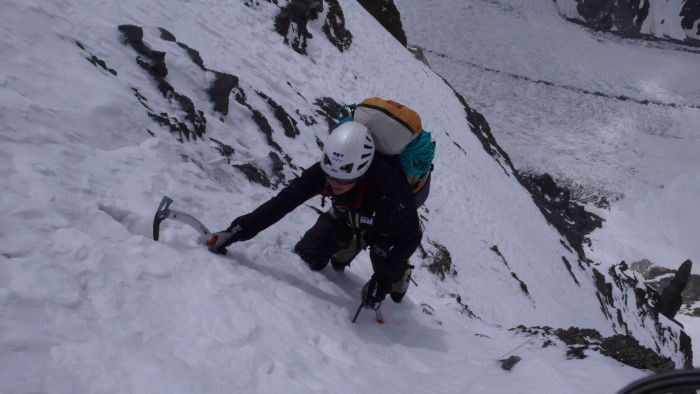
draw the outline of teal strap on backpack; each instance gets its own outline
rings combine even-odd
[[[356,105],[357,104],[346,104],[341,107],[336,113],[336,118],[340,119],[334,124],[332,129],[336,128],[342,124],[353,120],[353,115]]]
[[[423,130],[419,136],[406,146],[400,155],[400,162],[402,170],[407,174],[413,176],[418,176],[426,174],[430,172],[431,166],[435,153],[435,146],[431,139],[431,135],[429,131]]]

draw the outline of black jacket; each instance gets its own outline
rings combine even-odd
[[[241,241],[253,238],[256,234],[272,225],[310,198],[320,194],[332,200],[334,216],[339,220],[343,220],[349,225],[363,234],[365,242],[371,249],[376,274],[385,280],[396,281],[402,276],[409,258],[415,251],[420,243],[422,236],[417,213],[416,203],[405,176],[395,158],[376,154],[367,174],[358,182],[352,190],[340,196],[335,196],[331,193],[321,166],[317,163],[307,169],[274,197],[250,213],[235,219],[230,228],[240,225],[241,229],[237,236]],[[380,257],[383,262],[376,264],[375,257]]]

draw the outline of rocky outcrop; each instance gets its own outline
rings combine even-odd
[[[174,101],[179,105],[179,109],[185,113],[184,120],[175,115],[172,116],[165,112],[156,113],[153,109],[148,112],[149,116],[161,125],[169,127],[171,131],[179,134],[180,141],[201,138],[206,130],[206,118],[203,111],[197,109],[190,98],[178,92],[166,79],[168,72],[165,60],[166,52],[152,50],[143,40],[143,28],[132,25],[122,25],[117,28],[122,34],[123,43],[132,47],[138,54],[136,61],[153,79],[164,98],[170,101]],[[141,103],[147,108],[149,108],[144,99]]]
[[[359,0],[359,3],[396,39],[404,46],[407,46],[407,39],[403,28],[399,11],[392,0]]]
[[[659,302],[657,304],[657,308],[660,313],[666,316],[670,319],[674,318],[676,314],[680,309],[683,301],[681,295],[688,283],[690,276],[692,264],[691,260],[686,260],[679,268],[669,283],[664,289],[659,298]]]
[[[298,53],[303,55],[307,55],[308,40],[312,39],[313,35],[308,28],[309,22],[315,20],[324,9],[324,2],[320,0],[290,0],[288,4],[281,8],[274,22],[275,31],[284,38],[284,43],[288,45]],[[326,0],[328,8],[326,18],[322,27],[322,31],[330,42],[341,52],[347,50],[352,42],[352,33],[346,29],[343,11],[337,0]]]
[[[700,37],[700,2],[696,1],[685,0],[683,4],[680,14],[681,18],[681,24],[682,28],[691,32]]]
[[[649,0],[634,1],[606,0],[579,0],[577,7],[579,13],[589,25],[598,30],[611,30],[629,33],[639,33],[643,22],[647,17],[649,13]]]
[[[570,21],[583,25],[598,31],[609,31],[625,37],[640,38],[651,40],[664,40],[696,47],[700,47],[700,2],[687,0],[682,2],[676,1],[628,0],[555,0],[555,4],[558,8],[560,14]]]
[[[274,22],[275,31],[284,37],[284,43],[291,46],[299,54],[306,55],[307,41],[314,36],[308,31],[307,25],[309,21],[315,20],[323,9],[323,2],[320,0],[291,0],[286,6],[282,7]]]
[[[571,199],[571,193],[565,188],[557,184],[549,174],[533,175],[519,172],[515,168],[509,156],[497,142],[491,131],[490,126],[483,115],[469,106],[461,95],[453,89],[455,95],[463,106],[471,131],[478,139],[486,152],[494,158],[508,176],[514,176],[531,194],[535,203],[547,220],[551,224],[563,235],[576,252],[579,258],[579,266],[582,261],[590,264],[584,253],[583,246],[589,242],[586,235],[602,225],[602,219],[596,215],[586,211],[584,207]],[[445,80],[446,85],[451,85]]]
[[[454,268],[451,255],[448,249],[443,245],[435,241],[429,240],[428,243],[435,249],[427,251],[421,244],[420,249],[422,258],[427,261],[427,267],[429,272],[436,275],[441,280],[445,280],[446,277],[457,277],[457,272]]]
[[[80,41],[75,41],[76,45],[85,52],[85,59],[90,62],[93,66],[98,67],[107,72],[108,72],[114,76],[118,75],[117,71],[107,66],[106,62],[90,52],[86,48]]]
[[[700,317],[700,308],[695,306],[700,300],[700,275],[690,273],[692,262],[688,259],[682,264],[677,271],[668,268],[655,265],[648,260],[642,260],[631,264],[631,268],[642,275],[650,288],[654,289],[657,294],[656,304],[659,312],[672,319],[678,313]]]
[[[511,330],[535,337],[541,340],[544,348],[560,342],[566,347],[567,359],[581,359],[587,357],[586,351],[594,351],[635,368],[652,371],[657,373],[676,369],[676,363],[669,358],[659,354],[650,348],[641,345],[637,339],[628,335],[616,335],[605,337],[596,330],[573,327],[565,329],[554,329],[550,327],[526,327],[521,325]]]
[[[572,200],[570,191],[563,187],[558,186],[552,177],[546,173],[541,175],[519,174],[520,181],[531,193],[536,204],[545,217],[564,235],[569,243],[576,251],[580,259],[585,260],[583,249],[583,244],[591,244],[586,236],[596,229],[601,227],[603,220],[598,216],[585,210],[583,206]]]
[[[346,29],[343,11],[338,2],[338,0],[326,0],[329,8],[322,30],[330,42],[341,52],[343,52],[351,46],[353,37],[351,32]]]
[[[547,221],[555,227],[567,242],[561,241],[564,248],[575,251],[578,257],[577,265],[594,284],[601,312],[610,323],[614,332],[624,336],[633,336],[646,346],[652,346],[657,354],[669,355],[677,365],[692,366],[692,349],[685,339],[687,335],[676,325],[671,325],[660,318],[655,306],[658,295],[630,270],[627,264],[623,262],[602,272],[594,268],[597,264],[586,257],[584,247],[588,242],[586,235],[602,225],[602,218],[586,211],[584,207],[571,199],[571,193],[565,188],[558,186],[548,174],[537,176],[521,173],[515,169],[508,155],[497,143],[484,116],[468,106],[465,99],[455,91],[455,95],[462,104],[472,133],[478,138],[484,149],[500,166],[507,176],[514,176],[530,193],[535,203]],[[581,281],[585,276],[577,278],[573,269],[573,264],[564,257],[563,262],[572,277],[574,284],[581,285]]]
[[[322,97],[314,101],[314,105],[318,107],[316,111],[317,114],[322,116],[325,119],[329,129],[334,126],[336,122],[340,121],[339,112],[342,106],[334,99],[330,97]]]
[[[499,257],[509,271],[511,276],[518,284],[520,288],[526,296],[532,300],[527,285],[519,278],[515,272],[513,272],[508,262],[499,249],[497,245],[493,245],[490,249],[492,251]]]
[[[430,67],[430,65],[426,55],[425,56],[425,51],[422,47],[418,46],[408,46],[409,51],[413,54],[416,59],[420,61],[427,66]]]
[[[300,135],[299,120],[307,126],[317,124],[320,119],[319,114],[304,115],[297,109],[291,113],[269,94],[253,89],[234,75],[208,68],[199,51],[177,40],[175,34],[163,28],[157,28],[157,35],[149,35],[149,40],[160,39],[167,44],[169,57],[189,59],[194,66],[188,71],[192,73],[201,72],[201,80],[208,81],[208,85],[200,87],[209,99],[213,111],[219,115],[219,119],[223,124],[231,110],[246,113],[264,136],[267,143],[271,149],[267,158],[255,162],[232,164],[252,182],[268,187],[277,187],[286,180],[284,168],[298,169],[276,140],[281,132],[288,138],[294,138]],[[132,88],[134,96],[146,110],[148,115],[153,121],[175,133],[180,142],[204,138],[207,122],[204,112],[197,107],[207,106],[206,101],[196,102],[178,91],[177,87],[170,81],[165,51],[152,49],[159,44],[146,42],[143,28],[132,25],[122,25],[117,28],[121,33],[121,42],[136,52],[136,62],[148,75],[162,96],[162,100],[147,97],[147,88]],[[209,138],[215,148],[230,164],[237,150],[221,141]],[[85,57],[99,69],[117,77],[117,71],[110,69],[101,59],[93,58],[82,42],[75,43],[85,53]],[[288,83],[290,89],[305,101],[307,100]],[[251,100],[247,92],[252,90],[258,97]],[[173,67],[183,67],[186,63],[176,61]],[[277,122],[271,123],[270,116],[274,117]],[[152,131],[146,130],[152,136],[156,136]],[[300,116],[295,118],[292,114]],[[261,107],[260,100],[264,103]]]

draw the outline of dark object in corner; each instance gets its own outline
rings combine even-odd
[[[680,309],[683,301],[681,294],[687,285],[690,277],[692,265],[691,260],[686,260],[680,266],[671,282],[663,291],[660,296],[656,307],[659,313],[662,314],[670,319],[674,319],[674,317]]]
[[[501,366],[504,370],[509,371],[522,359],[518,356],[513,355],[505,359],[499,360],[501,364]]]
[[[684,370],[677,370],[653,375],[642,378],[631,383],[616,393],[618,394],[650,394],[673,393],[694,393],[696,389],[700,389],[700,369],[686,369]]]

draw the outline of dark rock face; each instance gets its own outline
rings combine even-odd
[[[437,250],[434,252],[424,252],[424,257],[430,260],[428,267],[428,271],[434,274],[443,280],[448,276],[453,277],[457,276],[457,272],[453,267],[451,255],[448,249],[443,245],[435,241],[430,240],[430,244]]]
[[[623,363],[639,369],[644,369],[660,373],[658,372],[672,371],[675,367],[675,363],[669,358],[660,356],[650,349],[640,345],[635,338],[628,335],[616,335],[603,339],[600,345],[602,354],[613,358]]]
[[[423,48],[419,46],[408,46],[409,51],[413,54],[415,58],[419,60],[424,64],[429,67],[430,67],[430,65]]]
[[[319,14],[323,9],[323,2],[320,0],[291,0],[286,6],[282,7],[275,19],[274,26],[276,31],[284,37],[285,44],[289,45],[297,52],[306,56],[307,40],[312,38],[313,36],[308,30],[307,26],[308,22],[317,18]]]
[[[272,149],[269,155],[271,161],[273,182],[268,174],[251,164],[235,165],[251,181],[267,187],[276,186],[285,181],[284,168],[285,164],[292,169],[298,169],[274,138],[274,129],[261,110],[251,105],[239,78],[230,74],[209,69],[198,51],[183,43],[177,41],[174,34],[162,28],[158,28],[161,40],[174,43],[183,51],[182,55],[187,56],[212,83],[204,89],[213,105],[213,110],[221,115],[219,119],[223,122],[230,109],[230,99],[232,94],[236,103],[249,112],[251,118],[265,136],[268,144]],[[196,109],[195,104],[190,98],[178,92],[166,79],[168,75],[165,52],[155,51],[144,41],[144,33],[141,27],[130,25],[120,25],[119,30],[122,34],[123,43],[133,48],[137,54],[136,61],[153,79],[157,88],[166,100],[177,105],[175,114],[154,110],[155,103],[150,103],[137,88],[132,88],[135,97],[147,111],[148,116],[161,125],[178,134],[179,141],[201,138],[206,130],[206,119],[203,111]],[[275,117],[281,124],[285,134],[292,138],[300,134],[296,120],[280,105],[271,97],[259,91],[254,91],[266,101]],[[220,141],[211,139],[222,156],[230,159],[235,152],[234,148]],[[312,116],[306,116],[304,122],[315,124],[317,120]],[[87,52],[81,43],[75,42],[81,49]],[[167,105],[166,111],[172,111],[171,106]],[[152,136],[156,134],[147,129]],[[96,65],[102,67],[100,61]],[[178,56],[177,52],[172,56]]]
[[[180,108],[186,114],[184,118],[187,124],[176,117],[171,117],[166,113],[157,114],[149,110],[148,115],[162,125],[169,127],[172,132],[178,132],[180,141],[201,138],[206,130],[206,118],[201,110],[196,109],[192,100],[188,97],[176,91],[172,85],[165,80],[168,72],[165,60],[165,52],[153,51],[143,40],[143,31],[141,27],[130,25],[121,25],[119,27],[124,43],[131,46],[138,54],[136,62],[151,75],[163,97],[169,100],[173,100],[179,104]]]
[[[215,72],[215,78],[212,84],[207,91],[211,101],[214,103],[214,110],[224,115],[228,114],[229,106],[229,101],[232,90],[238,86],[239,81],[237,77],[226,73]]]
[[[176,42],[176,37],[169,31],[163,28],[159,28],[159,30],[161,34],[161,39],[171,42]]]
[[[521,280],[519,278],[515,272],[513,272],[511,268],[506,259],[499,250],[497,245],[493,245],[490,250],[497,254],[510,272],[512,278],[518,283],[521,290],[530,298],[530,294],[527,285]]]
[[[518,180],[531,194],[535,203],[547,220],[551,224],[564,236],[577,253],[579,260],[590,263],[583,250],[583,245],[589,242],[586,235],[602,225],[602,219],[596,215],[588,212],[580,205],[570,198],[570,191],[557,185],[549,174],[539,176],[524,174],[517,171],[508,155],[500,146],[490,130],[490,126],[483,115],[469,107],[464,98],[453,89],[454,93],[465,109],[466,117],[472,133],[478,138],[486,152],[494,158],[508,176],[514,175]],[[445,80],[446,85],[451,85]]]
[[[589,345],[592,343],[596,343],[602,340],[602,335],[597,330],[591,329],[584,329],[573,327],[566,329],[559,329],[555,331],[556,336],[567,345]]]
[[[700,18],[700,2],[693,0],[683,0],[683,3],[651,0],[555,0],[555,2],[565,2],[570,5],[575,4],[576,8],[576,14],[563,15],[570,21],[600,31],[608,31],[624,37],[639,38],[654,41],[667,41],[696,47],[700,47],[700,25],[696,28],[696,23]],[[668,24],[678,24],[685,30],[685,34],[674,37],[670,37],[662,32],[666,30],[655,24],[661,25]],[[654,14],[668,15],[668,19],[656,20]],[[648,23],[648,27],[643,28]]]
[[[405,33],[403,29],[399,10],[396,7],[393,0],[359,0],[359,3],[395,38],[404,46],[407,46],[407,41]]]
[[[585,358],[585,350],[597,351],[620,362],[635,368],[657,372],[669,371],[675,369],[675,363],[669,358],[661,356],[652,350],[642,345],[634,338],[628,335],[614,335],[610,337],[603,337],[596,329],[585,329],[574,327],[566,329],[553,329],[549,327],[526,327],[521,325],[510,330],[538,337],[542,339],[549,338],[557,338],[567,346],[567,357],[572,358]],[[543,346],[549,346],[553,342],[546,340]]]
[[[679,312],[694,316],[700,317],[700,310],[691,308],[696,302],[700,301],[700,275],[691,274],[692,263],[689,259],[682,264],[677,272],[664,267],[656,266],[647,260],[642,260],[631,265],[632,269],[642,274],[645,279],[648,286],[655,290],[655,298],[654,302],[661,313],[672,319]],[[678,289],[680,289],[680,296],[678,296]]]
[[[284,43],[291,46],[298,54],[307,55],[308,40],[314,38],[307,26],[309,22],[316,19],[323,10],[324,4],[322,0],[290,0],[286,6],[282,7],[274,22],[275,31],[284,37]],[[328,5],[328,11],[322,28],[323,32],[330,42],[341,52],[347,50],[352,42],[352,33],[345,28],[345,21],[342,9],[337,0],[325,0]]]
[[[610,315],[605,306],[608,305],[614,307],[614,299],[612,295],[612,285],[605,280],[605,276],[597,270],[593,269],[594,278],[594,282],[597,289],[597,296],[601,305],[601,308],[604,314],[610,318]]]
[[[691,0],[685,0],[680,15],[682,18],[681,25],[684,29],[688,30],[692,29],[695,24],[700,18],[700,2]],[[698,24],[697,30],[695,33],[696,35],[700,35],[700,24]]]
[[[456,302],[460,305],[460,312],[464,315],[468,316],[470,318],[475,318],[481,320],[481,318],[474,313],[466,303],[464,303],[460,295],[458,294],[451,294],[450,296],[454,298]]]
[[[659,302],[657,306],[658,311],[672,320],[680,309],[683,301],[681,294],[689,282],[692,264],[691,260],[687,260],[682,263],[675,275],[669,284],[663,291],[660,296]]]
[[[580,284],[577,279],[574,273],[573,272],[571,264],[566,257],[562,256],[562,260],[565,266],[576,284],[576,285],[580,287]]]
[[[451,88],[457,98],[463,106],[467,120],[470,126],[470,130],[478,139],[487,153],[494,158],[507,176],[517,173],[508,154],[503,150],[497,142],[490,129],[490,126],[483,115],[477,111],[473,110],[467,103],[463,96],[458,93],[449,83],[448,81],[443,78],[444,83]]]
[[[268,155],[272,163],[272,173],[278,180],[276,186],[285,181],[285,176],[283,172],[284,168],[284,164],[285,164],[278,154],[272,151],[270,151]]]
[[[251,182],[257,183],[265,187],[271,187],[272,184],[269,178],[265,172],[252,165],[247,163],[240,165],[234,165],[234,167],[238,168],[248,179]]]
[[[247,96],[244,90],[237,86],[233,91],[236,102],[250,111],[252,120],[255,122],[259,129],[266,137],[267,143],[274,149],[282,153],[282,147],[274,141],[273,136],[274,131],[269,122],[262,112],[255,108],[247,102]]]
[[[201,57],[198,51],[195,50],[191,48],[185,44],[178,41],[177,45],[186,51],[192,61],[203,71],[207,71],[207,69],[204,65],[203,59]]]
[[[680,338],[680,351],[684,354],[685,358],[684,363],[684,368],[693,368],[693,360],[692,341],[690,337],[682,330]]]
[[[343,12],[337,0],[326,0],[328,4],[329,8],[322,30],[330,42],[341,52],[343,52],[351,46],[353,36],[352,33],[345,28],[345,21]]]
[[[130,25],[121,25],[117,28],[122,32],[124,42],[132,47],[140,55],[146,59],[140,57],[136,59],[140,66],[150,72],[155,78],[164,78],[167,74],[167,68],[164,60],[165,58],[165,53],[151,50],[143,41],[143,31],[141,27]]]
[[[507,370],[505,371],[509,371],[522,359],[518,356],[511,356],[505,359],[499,360],[501,364],[502,369]]]
[[[314,101],[314,105],[320,108],[315,113],[324,117],[328,125],[329,129],[333,127],[340,119],[339,116],[339,112],[342,106],[336,101],[332,98],[328,97],[323,97]]]
[[[249,7],[256,7],[260,6],[260,1],[256,0],[243,0],[244,5],[248,6]],[[278,4],[278,0],[265,0],[269,3],[271,3],[276,5]]]
[[[579,0],[577,7],[578,12],[586,21],[588,25],[598,30],[612,30],[629,33],[639,33],[642,25],[649,12],[649,0]]]
[[[117,71],[107,66],[106,62],[99,58],[95,55],[89,52],[81,42],[75,41],[76,45],[87,54],[84,58],[96,67],[99,67],[104,70],[108,72],[114,76],[118,76]]]
[[[225,157],[230,158],[235,152],[234,148],[229,145],[223,143],[213,138],[209,139],[216,144],[216,148],[220,153],[221,155]]]
[[[284,108],[271,98],[263,93],[259,92],[256,92],[261,98],[267,102],[269,106],[273,109],[275,117],[282,125],[286,136],[293,138],[300,134],[297,124],[296,120],[289,115],[284,109]]]
[[[580,258],[584,259],[583,245],[589,242],[585,235],[602,226],[602,218],[585,210],[582,206],[572,200],[567,189],[558,186],[549,174],[537,175],[520,174],[521,183],[530,191],[536,204],[545,216],[567,239],[576,251]]]
[[[462,104],[472,133],[479,139],[484,149],[501,167],[507,176],[514,176],[531,194],[535,203],[548,221],[565,237],[569,244],[576,252],[579,258],[577,262],[582,271],[592,275],[597,289],[596,293],[603,315],[610,321],[616,331],[630,334],[628,325],[622,317],[626,315],[638,315],[643,326],[657,334],[657,351],[663,346],[671,346],[688,357],[689,347],[684,348],[678,344],[681,339],[669,328],[661,324],[658,319],[658,313],[654,307],[655,293],[629,273],[628,266],[623,263],[610,267],[609,273],[614,283],[607,282],[605,274],[589,267],[596,264],[585,256],[583,246],[587,241],[586,234],[601,225],[601,218],[585,211],[584,208],[571,200],[569,191],[556,185],[550,176],[546,175],[538,177],[519,173],[514,167],[508,155],[497,143],[484,116],[470,108],[462,96],[455,91],[455,95]],[[573,349],[570,356],[582,356],[581,349]],[[613,293],[614,288],[619,290],[620,298],[618,303]],[[573,265],[569,263],[567,269]]]

